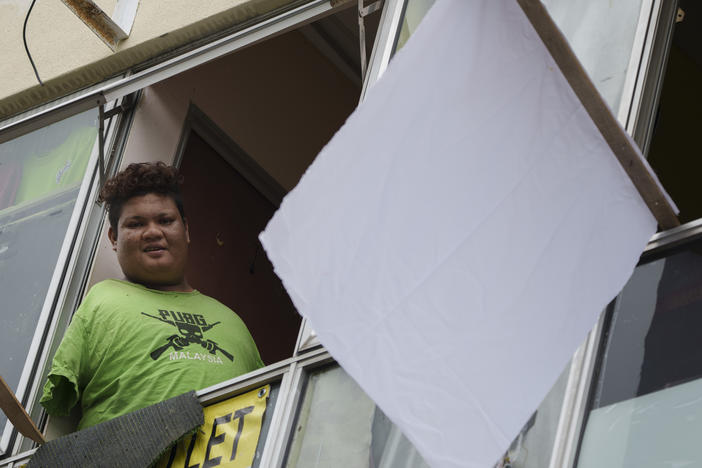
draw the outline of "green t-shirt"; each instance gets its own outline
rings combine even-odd
[[[41,402],[50,415],[65,415],[81,399],[83,415],[78,428],[83,429],[191,390],[197,390],[251,371],[263,366],[256,346],[245,324],[232,310],[215,300],[196,291],[187,293],[158,291],[125,281],[107,280],[93,286],[77,311],[56,353]]]

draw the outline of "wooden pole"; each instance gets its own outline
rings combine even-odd
[[[0,408],[5,414],[16,429],[23,435],[40,444],[45,442],[44,438],[12,391],[0,375]]]
[[[612,114],[605,102],[589,78],[567,41],[546,10],[540,0],[516,0],[529,20],[573,90],[628,175],[658,223],[661,229],[669,229],[680,225],[678,218],[661,189],[641,158],[640,152]]]

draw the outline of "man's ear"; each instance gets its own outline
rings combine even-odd
[[[184,218],[183,217],[183,221],[185,229],[186,240],[189,245],[190,242],[189,230],[187,220],[188,219]]]
[[[108,229],[108,237],[112,245],[112,248],[115,252],[116,250],[117,235],[115,231],[114,232],[111,226]]]

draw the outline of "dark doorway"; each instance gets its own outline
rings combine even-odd
[[[185,210],[190,228],[191,244],[187,273],[190,284],[200,291],[219,300],[235,311],[244,321],[251,332],[265,363],[269,364],[292,356],[301,320],[259,242],[258,236],[276,210],[275,204],[265,196],[195,131],[190,130],[179,167],[184,177],[183,188]]]

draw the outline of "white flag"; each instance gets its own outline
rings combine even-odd
[[[657,223],[516,1],[506,0],[439,0],[362,104],[318,156],[296,188],[288,196],[260,238],[301,315],[307,317],[325,347],[435,467],[489,467],[496,462],[546,394],[605,306],[623,288]]]

